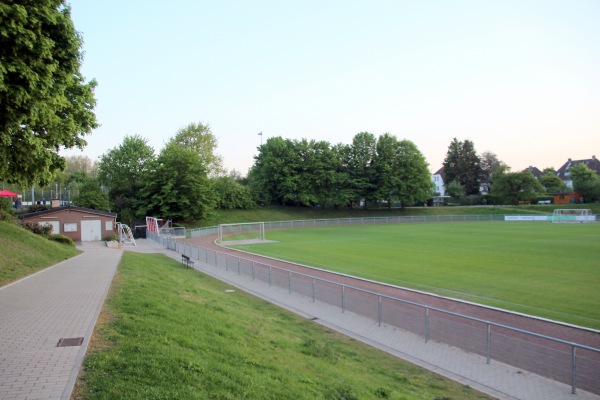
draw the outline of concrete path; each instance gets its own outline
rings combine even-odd
[[[16,399],[69,399],[94,326],[109,288],[123,251],[105,248],[96,243],[83,245],[83,254],[0,289],[0,400]],[[313,303],[310,298],[289,294],[287,290],[269,286],[265,283],[251,280],[230,271],[195,261],[196,269],[321,324],[452,379],[503,400],[552,400],[557,399],[600,400],[600,397],[580,390],[574,396],[569,386],[496,362],[487,365],[483,358],[446,345],[433,342],[425,343],[422,338],[389,326],[378,326],[376,322],[322,303]],[[131,251],[165,254],[179,261],[181,255],[149,240],[137,240],[138,246],[126,250]],[[84,338],[81,346],[57,347],[60,338]]]
[[[122,253],[118,250],[101,247],[102,243],[87,244],[81,247],[84,253],[18,281],[0,288],[0,400],[16,399],[24,400],[45,399],[69,399],[92,332]],[[83,338],[82,345],[56,347],[61,338]]]

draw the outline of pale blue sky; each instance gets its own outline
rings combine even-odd
[[[600,154],[600,0],[488,1],[347,1],[193,1],[71,0],[72,16],[77,30],[83,33],[85,57],[82,70],[86,78],[98,80],[96,114],[102,126],[90,136],[84,153],[95,159],[120,143],[125,135],[140,134],[158,151],[177,130],[192,122],[208,123],[219,142],[217,152],[224,157],[225,167],[246,173],[261,141],[257,133],[263,131],[263,141],[272,136],[350,143],[355,134],[365,130],[378,136],[386,132],[414,142],[425,156],[433,172],[440,167],[452,138],[473,140],[477,152],[491,151],[517,171],[530,166],[559,168],[568,158],[579,159]]]

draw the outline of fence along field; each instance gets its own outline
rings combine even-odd
[[[266,238],[275,243],[234,246],[238,249],[351,275],[547,318],[600,330],[600,239],[600,224],[554,224],[542,222],[456,222],[451,223],[396,224],[388,225],[356,225],[267,231]]]

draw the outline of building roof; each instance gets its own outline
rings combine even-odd
[[[23,219],[37,216],[50,214],[62,211],[74,211],[96,215],[106,216],[116,218],[117,214],[107,210],[98,210],[80,207],[72,206],[64,206],[60,207],[56,207],[46,210],[22,214],[19,218]]]
[[[591,159],[576,160],[572,160],[570,157],[567,162],[557,170],[557,175],[560,179],[565,180],[570,180],[570,170],[573,166],[581,164],[585,165],[590,169],[596,172],[596,174],[600,175],[600,161],[596,158],[597,157],[593,155]]]
[[[543,175],[543,172],[536,167],[532,166],[529,166],[526,170],[530,171],[536,179]]]
[[[433,175],[442,175],[443,173],[443,168],[444,170],[443,165],[439,170],[434,173]]]

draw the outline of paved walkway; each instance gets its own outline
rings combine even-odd
[[[0,400],[17,399],[26,400],[43,399],[69,399],[92,332],[123,251],[100,247],[99,242],[82,246],[84,253],[21,280],[0,288]],[[83,343],[77,346],[57,347],[60,338],[76,338],[83,337]]]
[[[22,280],[0,288],[0,399],[69,399],[94,326],[122,253],[96,244],[84,244],[83,254],[54,266]],[[572,395],[570,387],[494,361],[488,366],[483,358],[445,345],[432,342],[426,343],[418,336],[387,326],[379,327],[376,322],[322,303],[314,303],[308,298],[289,294],[287,290],[269,286],[259,281],[253,281],[235,273],[196,261],[195,268],[241,289],[359,340],[503,400],[552,400],[557,399],[600,400],[598,396],[579,390],[576,396]],[[148,240],[138,240],[138,247],[127,250],[142,252],[161,252],[179,261],[180,255]],[[57,347],[58,339],[83,337],[83,345],[70,347]]]

